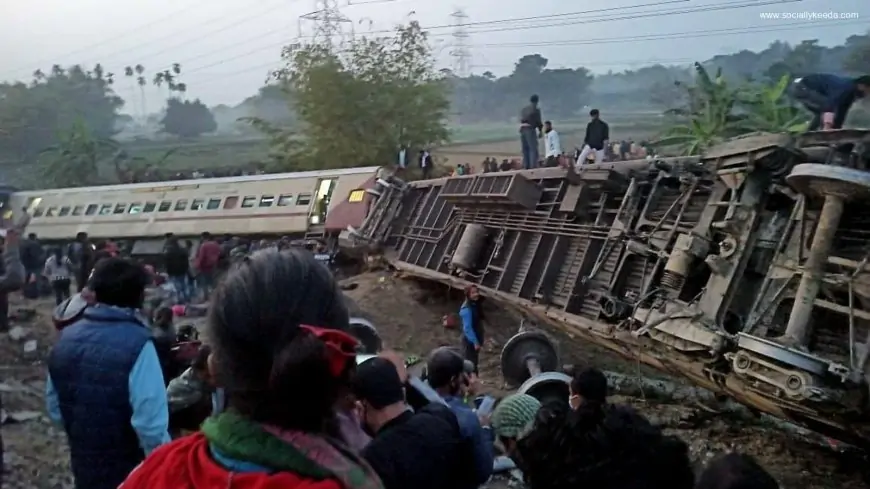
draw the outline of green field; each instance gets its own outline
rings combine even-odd
[[[214,168],[234,168],[247,166],[268,159],[269,148],[266,140],[257,138],[235,139],[212,137],[205,137],[196,141],[188,142],[156,141],[139,141],[127,143],[126,147],[132,155],[143,157],[153,161],[158,159],[169,150],[177,148],[167,161],[166,166],[179,171]],[[448,146],[492,143],[517,140],[517,125],[513,123],[485,123],[451,127],[451,141]],[[641,139],[661,129],[662,119],[654,114],[614,114],[605,119],[610,124],[613,138],[629,138]],[[565,135],[580,132],[589,120],[558,120],[557,130]]]

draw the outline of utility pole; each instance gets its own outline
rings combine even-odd
[[[313,11],[299,17],[299,28],[300,36],[311,37],[315,43],[321,43],[334,47],[344,46],[353,36],[353,21],[342,13],[339,6],[339,0],[314,0]]]
[[[469,35],[466,29],[468,22],[468,17],[463,8],[456,8],[454,12],[450,14],[453,26],[453,48],[450,53],[454,60],[453,72],[458,77],[466,77],[470,75],[471,65],[471,54],[468,45],[468,41]]]

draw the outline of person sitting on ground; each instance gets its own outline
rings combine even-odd
[[[864,98],[870,91],[870,75],[861,76],[855,79],[826,73],[815,73],[795,80],[790,87],[791,95],[813,114],[813,118],[808,128],[808,131],[841,129],[851,108],[855,101]]]
[[[471,477],[473,473],[470,460],[464,456],[463,448],[465,444],[460,434],[456,417],[447,406],[432,402],[415,413],[406,405],[403,382],[394,363],[385,358],[375,357],[359,365],[353,381],[355,394],[361,407],[361,418],[368,431],[373,434],[373,439],[362,452],[363,457],[368,461],[381,478],[386,489],[440,489],[445,488],[470,489],[475,488],[480,484]]]
[[[696,489],[779,489],[779,484],[765,469],[761,467],[755,459],[745,454],[729,453],[718,457],[709,462],[699,478]]]
[[[569,398],[569,404],[573,410],[578,410],[584,403],[592,402],[602,404],[606,402],[607,388],[608,388],[606,376],[600,371],[594,368],[589,368],[575,373],[569,386],[570,397]]]
[[[457,417],[461,435],[470,444],[474,467],[475,482],[479,485],[487,481],[492,474],[494,457],[493,448],[493,435],[486,417],[479,419],[471,407],[466,404],[462,397],[463,386],[467,381],[464,360],[460,354],[451,348],[439,348],[431,353],[426,366],[428,384],[441,396]]]
[[[527,486],[531,489],[569,489],[584,488],[607,489],[691,489],[694,484],[694,476],[686,444],[677,438],[664,435],[661,430],[630,408],[586,401],[575,411],[560,403],[547,404],[539,409],[532,427],[516,442],[516,452]]]
[[[150,489],[154,488],[195,489],[380,489],[384,486],[369,465],[341,441],[333,409],[355,370],[356,339],[349,335],[349,314],[333,276],[305,250],[280,251],[269,249],[255,253],[227,272],[213,294],[206,331],[212,350],[207,363],[216,387],[225,389],[227,406],[221,414],[207,418],[198,433],[175,440],[151,454],[118,489]]]
[[[86,308],[79,319],[62,330],[49,356],[46,401],[49,417],[65,429],[70,447],[71,465],[76,487],[80,489],[115,489],[149,452],[169,441],[168,426],[168,411],[164,379],[150,329],[139,314],[148,277],[142,265],[122,258],[106,258],[97,263],[88,284],[94,295],[96,303]]]

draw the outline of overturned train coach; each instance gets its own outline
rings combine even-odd
[[[117,239],[135,241],[135,248],[162,247],[162,239],[167,233],[194,238],[205,232],[220,235],[263,237],[329,238],[350,226],[359,226],[364,219],[371,196],[366,190],[373,186],[379,171],[377,166],[356,168],[173,181],[25,191],[17,191],[11,188],[0,188],[0,201],[5,211],[4,220],[8,221],[13,213],[25,207],[33,218],[28,229],[45,241],[65,241],[73,239],[78,232],[85,232],[95,239]]]
[[[870,217],[869,131],[840,131],[799,136],[757,134],[730,141],[698,157],[590,165],[578,173],[557,168],[473,175],[410,183],[394,180],[383,192],[354,238],[370,247],[380,247],[391,264],[411,274],[458,286],[477,284],[484,294],[537,320],[770,414],[865,448],[870,441]]]

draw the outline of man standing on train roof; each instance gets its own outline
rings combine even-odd
[[[792,84],[790,90],[794,99],[798,101],[814,115],[809,127],[809,131],[838,129],[842,128],[849,111],[856,100],[863,99],[870,91],[870,75],[865,75],[854,79],[826,73],[815,73],[795,80]]]
[[[543,124],[541,112],[538,106],[539,100],[538,94],[530,97],[530,103],[521,110],[520,119],[520,127],[519,131],[521,138],[521,145],[524,169],[531,169],[537,166],[538,160],[538,141],[542,136]]]
[[[585,165],[590,155],[594,155],[594,159],[595,163],[603,163],[605,156],[605,149],[609,143],[609,125],[600,119],[600,113],[598,109],[592,109],[589,114],[591,119],[587,126],[584,141],[584,145],[577,158],[576,165]]]

